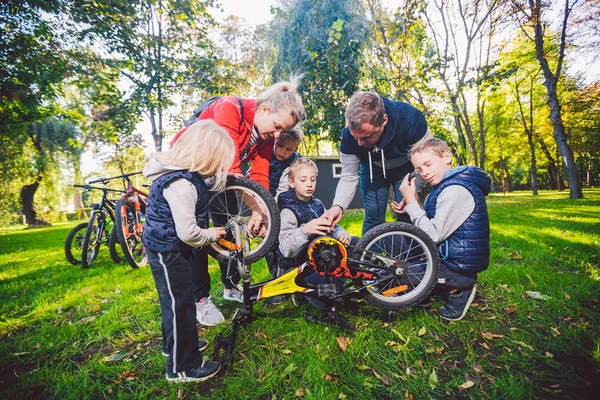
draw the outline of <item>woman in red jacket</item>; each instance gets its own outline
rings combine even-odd
[[[284,131],[288,131],[298,124],[304,117],[304,107],[301,99],[296,90],[300,82],[301,76],[294,76],[287,82],[280,82],[272,86],[255,99],[249,99],[227,96],[217,99],[200,114],[199,120],[211,119],[227,130],[234,142],[236,154],[229,169],[229,173],[242,174],[241,163],[252,161],[252,166],[249,177],[269,190],[269,168],[275,139]],[[204,325],[211,326],[224,321],[224,317],[212,302],[209,296],[210,286],[210,277],[208,273],[208,255],[203,248],[193,251],[191,262],[193,291],[196,303],[197,321]],[[236,269],[231,276],[227,277],[227,264],[221,264],[221,279],[224,285],[224,299],[243,302],[242,292],[236,287],[240,276]],[[188,129],[184,127],[171,142],[171,146]]]

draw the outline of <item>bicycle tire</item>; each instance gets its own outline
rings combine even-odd
[[[267,229],[264,238],[253,238],[246,234],[245,224],[242,228],[242,233],[245,237],[244,244],[249,247],[244,253],[244,263],[248,264],[256,262],[268,254],[275,246],[277,242],[280,228],[280,216],[278,207],[272,195],[261,184],[245,178],[229,176],[224,192],[219,193],[211,192],[208,202],[210,226],[226,226],[234,217],[243,224],[247,223],[252,210],[257,208],[243,200],[243,196],[250,195],[261,209],[266,219]],[[216,259],[221,262],[229,262],[229,251],[215,242],[208,246],[208,252]]]
[[[116,229],[117,237],[123,251],[125,260],[132,268],[136,269],[147,264],[147,257],[145,248],[142,243],[142,237],[136,233],[135,227],[136,213],[134,203],[125,197],[117,202],[115,208],[115,220],[114,229]]]
[[[98,210],[93,211],[87,226],[86,233],[82,245],[82,257],[81,264],[82,268],[88,268],[93,261],[97,258],[98,253],[101,243],[101,237],[98,237],[98,234],[102,228],[101,224],[105,223],[99,219],[100,215]]]
[[[116,226],[114,223],[109,238],[109,249],[111,260],[115,263],[119,264],[126,261],[123,254],[123,256],[119,254],[119,249],[121,245],[120,245],[117,234]],[[122,249],[121,252],[122,254]]]
[[[397,222],[380,225],[371,229],[357,242],[352,259],[357,260],[368,260],[375,263],[395,259],[394,264],[397,268],[390,280],[380,285],[369,288],[364,291],[366,299],[371,303],[386,308],[397,309],[411,306],[422,300],[429,294],[436,284],[439,267],[439,256],[436,245],[427,234],[417,227],[407,223]],[[372,283],[372,281],[358,280],[362,286]],[[376,258],[377,253],[385,257],[384,261]]]
[[[76,265],[81,264],[81,258],[82,244],[88,224],[88,222],[84,222],[79,224],[72,229],[67,236],[64,247],[65,255],[69,263]],[[76,246],[76,252],[73,251],[73,246]]]

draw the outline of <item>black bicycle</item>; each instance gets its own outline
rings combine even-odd
[[[68,236],[65,246],[65,253],[70,262],[74,264],[79,260],[83,268],[88,268],[91,263],[96,259],[100,250],[101,244],[105,244],[110,248],[111,259],[116,262],[120,262],[121,258],[118,254],[116,246],[116,232],[112,229],[115,218],[114,211],[116,205],[115,202],[107,197],[109,192],[121,193],[121,191],[104,187],[95,187],[88,185],[73,185],[76,187],[81,187],[88,191],[91,190],[99,190],[103,192],[100,203],[96,203],[92,204],[92,213],[87,224],[83,223],[75,227]],[[73,255],[73,250],[77,251],[81,248],[81,253],[80,258]],[[95,184],[98,180],[90,182]],[[85,225],[85,234],[83,226]]]
[[[82,222],[72,229],[67,236],[64,247],[65,256],[70,264],[77,265],[82,263],[83,244],[86,234],[89,222]],[[111,260],[116,263],[120,263],[124,261],[124,257],[118,246],[118,238],[115,230],[110,228],[114,227],[112,217],[107,222],[105,226],[105,231],[109,232],[107,246],[108,244]],[[74,185],[74,186],[84,188],[85,192],[94,190],[98,190],[102,188],[95,188],[88,185]],[[113,201],[109,202],[106,202],[106,206],[110,208]],[[113,213],[114,216],[114,209],[110,209]],[[107,210],[107,214],[110,215]]]

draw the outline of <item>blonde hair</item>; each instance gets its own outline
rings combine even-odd
[[[294,121],[294,125],[303,120],[305,111],[301,97],[297,94],[297,89],[304,74],[291,75],[289,82],[283,81],[273,85],[262,93],[257,98],[257,107],[264,104],[267,105],[271,112],[275,113],[282,109],[289,111]]]
[[[206,178],[215,176],[215,183],[210,190],[219,191],[224,189],[226,182],[228,170],[233,161],[235,154],[234,143],[226,130],[218,125],[212,120],[199,120],[189,126],[187,130],[175,143],[171,149],[165,152],[153,154],[154,158],[163,166],[176,166],[199,174]]]
[[[430,138],[425,140],[421,140],[416,143],[409,149],[408,155],[409,161],[414,153],[421,153],[427,150],[429,150],[440,157],[442,157],[445,152],[450,152],[450,148],[444,141],[437,138]]]
[[[295,127],[288,131],[282,132],[280,136],[276,139],[276,142],[282,142],[285,140],[293,140],[296,144],[297,146],[303,139],[303,132],[301,127],[297,125]]]
[[[311,160],[307,158],[299,158],[293,161],[292,161],[289,167],[288,176],[289,180],[293,180],[294,176],[299,170],[307,168],[313,168],[318,176],[318,169],[316,164]]]
[[[359,129],[364,123],[368,123],[376,127],[382,126],[385,114],[385,107],[381,98],[378,94],[370,92],[356,92],[351,97],[345,112],[346,125],[351,129]]]

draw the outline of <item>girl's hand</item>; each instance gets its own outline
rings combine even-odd
[[[223,238],[226,234],[227,233],[224,227],[216,227],[212,228],[208,228],[211,229],[216,232],[216,237],[215,241],[219,241],[218,240]]]
[[[406,212],[404,209],[405,205],[406,207],[406,202],[404,198],[399,202],[395,202],[397,201],[392,202],[392,208],[394,211],[395,212],[399,214],[405,214]]]
[[[301,228],[304,233],[308,235],[314,234],[321,235],[325,235],[330,232],[331,228],[330,227],[330,221],[326,218],[322,216],[322,217],[314,219],[303,225]]]
[[[350,238],[348,235],[344,234],[340,234],[339,236],[338,234],[337,240],[339,240],[344,246],[348,246],[350,243]]]

